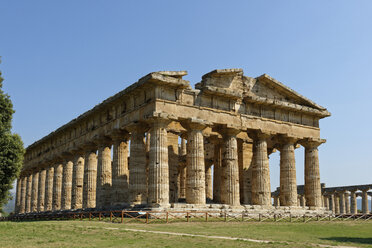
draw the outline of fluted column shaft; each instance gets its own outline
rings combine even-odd
[[[186,169],[187,169],[186,165],[180,165],[179,169],[180,171],[179,170],[180,179],[179,177],[180,182],[179,183],[180,187],[179,190],[179,198],[184,199],[186,199]],[[186,141],[183,137],[181,140],[180,151],[180,155],[182,156],[186,156],[187,152],[186,147]]]
[[[306,205],[306,199],[304,195],[300,195],[300,205],[301,207],[305,207]],[[297,206],[297,203],[296,204]]]
[[[38,207],[37,205],[38,212],[42,212],[44,211],[45,199],[46,180],[46,169],[42,169],[39,174],[39,180],[38,187],[39,185],[38,192]]]
[[[26,192],[26,207],[25,212],[27,213],[31,212],[31,202],[32,186],[32,179],[33,175],[31,174],[27,177]]]
[[[355,191],[351,191],[350,198],[350,206],[351,214],[357,214],[357,206],[356,193]]]
[[[222,166],[222,153],[221,144],[217,141],[216,140],[214,147],[214,156],[213,160],[214,160],[213,180],[213,202],[216,203],[221,203],[221,186],[223,181],[222,178],[221,168]]]
[[[297,191],[296,174],[295,155],[294,140],[286,140],[284,144],[280,148],[280,201],[282,206],[297,206]],[[300,205],[303,206],[303,204]]]
[[[330,207],[330,211],[331,209],[334,213],[335,211],[335,198],[333,192],[332,194],[330,194],[329,199]]]
[[[179,156],[178,141],[179,137],[178,135],[171,132],[167,133],[168,150],[168,154],[169,176],[169,202],[173,203],[178,201],[179,195],[179,191],[178,187],[179,183],[178,171],[179,165]]]
[[[124,206],[129,204],[129,179],[128,156],[128,134],[120,136],[114,139],[113,152],[112,177],[112,206]]]
[[[46,179],[45,198],[44,210],[47,211],[51,211],[53,207],[53,198],[54,174],[54,168],[55,167],[51,166],[47,169]]]
[[[20,209],[21,197],[21,189],[22,185],[21,187],[22,182],[21,178],[19,178],[17,179],[16,190],[16,196],[15,209],[15,213],[19,213]]]
[[[74,209],[78,209],[82,208],[83,204],[83,197],[84,177],[84,159],[81,154],[76,154],[74,158],[73,167],[72,183],[71,202],[71,208]]]
[[[205,181],[204,146],[204,138],[202,132],[202,130],[206,127],[197,125],[191,125],[188,131],[187,154],[187,165],[186,188],[186,202],[192,204],[206,204],[205,186]]]
[[[169,123],[169,120],[156,119],[151,122],[150,135],[149,166],[149,172],[148,199],[149,203],[153,206],[167,206],[169,203],[169,178],[168,155],[168,149],[167,132],[166,128]]]
[[[350,207],[350,203],[349,194],[345,192],[344,196],[345,200],[345,213],[350,214],[351,212]]]
[[[145,147],[144,138],[145,129],[138,126],[136,126],[131,129],[130,155],[129,166],[130,174],[129,178],[130,202],[134,205],[143,204],[147,204],[147,187],[146,164],[146,151]]]
[[[54,171],[53,188],[53,203],[52,210],[54,211],[59,210],[61,209],[62,189],[62,184],[63,170],[63,166],[61,163],[57,163],[54,167]]]
[[[335,194],[334,197],[334,207],[335,205],[334,210],[335,214],[340,214],[340,198],[338,194]]]
[[[88,148],[85,153],[84,162],[84,173],[83,194],[83,208],[95,208],[96,206],[96,197],[97,175],[97,158],[96,149],[94,148]]]
[[[37,212],[38,201],[38,188],[39,176],[39,172],[35,172],[34,174],[33,172],[32,183],[31,201],[31,212]]]
[[[111,204],[111,197],[112,175],[111,154],[111,150],[109,144],[101,144],[98,150],[98,154],[97,183],[97,200],[96,198],[97,203],[96,207],[99,208],[109,207]]]
[[[70,209],[71,209],[72,187],[72,181],[73,167],[73,163],[71,160],[73,159],[64,162],[63,166],[62,187],[61,209],[65,210]]]
[[[345,192],[341,192],[339,193],[340,207],[340,212],[341,214],[345,214],[346,213],[345,202]]]
[[[25,213],[26,207],[26,195],[27,181],[27,177],[23,176],[22,178],[21,176],[21,197],[19,213]]]
[[[274,206],[276,207],[280,206],[280,201],[278,196],[274,196]]]
[[[224,131],[223,135],[222,154],[222,172],[225,178],[223,182],[221,194],[221,201],[223,204],[234,205],[240,205],[240,195],[239,176],[238,153],[237,146],[237,142],[236,135],[241,131],[234,129],[228,129]]]
[[[320,176],[319,170],[318,145],[321,143],[315,142],[308,142],[305,146],[305,187],[304,185],[305,190],[305,194],[307,206],[320,207],[322,206]]]
[[[211,164],[209,164],[205,163],[205,178],[206,186],[205,184],[206,190],[206,198],[210,200],[214,199],[213,198],[213,187],[212,168]]]
[[[368,195],[367,191],[369,190],[363,190],[362,193],[362,213],[367,214],[369,212],[368,203]]]
[[[268,136],[263,134],[254,137],[254,165],[252,169],[252,205],[260,205],[271,206],[271,197],[270,178],[269,163],[267,149],[267,140]]]

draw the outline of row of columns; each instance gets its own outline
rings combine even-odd
[[[178,135],[166,132],[170,120],[159,118],[154,118],[146,125],[134,125],[127,128],[128,132],[114,132],[110,138],[101,138],[93,143],[88,143],[84,147],[63,155],[64,160],[59,159],[53,161],[55,165],[22,177],[17,185],[16,211],[21,213],[43,211],[86,208],[102,208],[110,206],[147,205],[155,207],[169,207],[169,202],[177,202],[178,198],[185,198],[187,203],[205,205],[207,198],[213,198],[213,201],[235,206],[240,204],[239,167],[237,134],[241,131],[233,128],[221,128],[219,132],[223,140],[215,139],[213,183],[211,165],[205,162],[203,130],[207,127],[203,122],[187,122],[182,124],[187,130],[186,136],[187,144],[183,138],[178,151]],[[253,138],[253,149],[251,187],[251,205],[271,206],[271,195],[268,150],[268,140],[272,137],[268,134],[253,132],[249,136]],[[294,150],[296,140],[287,138],[279,148],[281,153],[280,166],[280,201],[282,206],[297,206],[297,192]],[[321,200],[318,153],[317,147],[320,143],[308,142],[305,145],[305,197],[308,206],[321,207]],[[179,165],[179,155],[186,156],[186,165]],[[130,139],[130,158],[128,162],[128,143]],[[111,146],[113,142],[113,157],[111,160]],[[147,132],[147,144],[143,139]]]
[[[358,213],[357,204],[357,195],[356,191],[350,191],[350,193],[345,191],[341,192],[329,193],[326,195],[324,195],[324,207],[325,207],[332,211],[336,214],[356,214]],[[370,213],[369,209],[368,194],[368,190],[363,190],[361,194],[362,198],[362,213],[366,214]]]

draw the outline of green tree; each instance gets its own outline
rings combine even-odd
[[[0,212],[2,212],[2,208],[11,198],[10,192],[9,192],[12,187],[14,181],[17,177],[20,171],[22,165],[24,152],[23,143],[19,135],[17,134],[12,134],[11,130],[12,124],[12,117],[14,112],[12,103],[10,99],[9,95],[5,94],[2,89],[3,83],[2,85],[3,80],[2,75],[0,70]]]

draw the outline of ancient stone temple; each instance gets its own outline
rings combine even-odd
[[[320,137],[319,120],[330,115],[327,110],[265,74],[256,78],[244,76],[242,69],[222,69],[205,74],[194,90],[183,77],[188,73],[184,71],[164,71],[150,73],[127,88],[106,100],[28,147],[20,177],[17,184],[16,213],[85,209],[125,209],[129,208],[144,209],[184,209],[189,208],[262,209],[270,211],[276,207],[272,206],[269,166],[269,156],[274,149],[280,150],[280,206],[295,208],[298,204],[296,177],[295,148],[301,145],[305,148],[305,187],[306,210],[323,209],[319,170],[318,146],[324,142]]]

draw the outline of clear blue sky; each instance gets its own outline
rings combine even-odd
[[[264,73],[268,74],[321,105],[327,107],[332,116],[320,122],[321,136],[329,141],[320,147],[321,180],[329,186],[372,183],[372,93],[372,47],[372,1],[343,1],[339,0],[317,1],[169,1],[22,1],[0,0],[0,54],[2,61],[0,68],[5,79],[4,90],[10,94],[16,111],[13,130],[22,136],[26,146],[44,136],[110,96],[123,89],[148,72],[162,70],[186,70],[190,73],[186,78],[193,84],[198,83],[202,75],[216,68],[243,68],[246,75],[255,77]],[[271,155],[270,163],[272,188],[279,186],[279,153]],[[296,151],[298,183],[303,184],[303,148]]]

